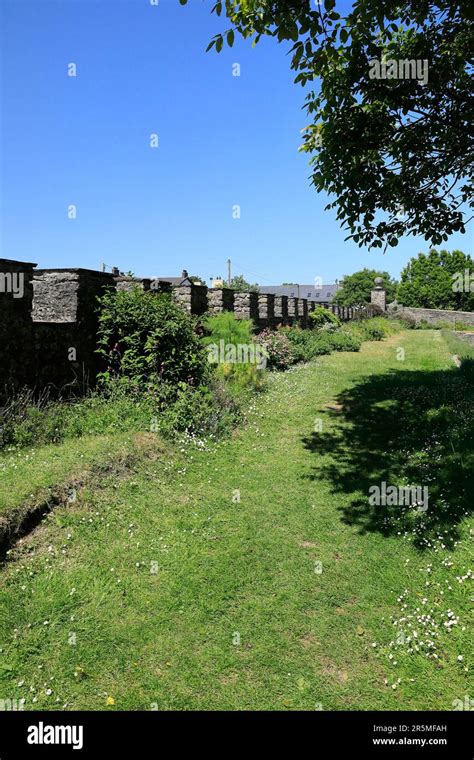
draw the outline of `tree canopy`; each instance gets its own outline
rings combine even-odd
[[[392,279],[388,272],[365,268],[350,275],[344,277],[341,288],[337,292],[333,298],[333,302],[339,305],[349,307],[362,306],[371,302],[371,292],[375,286],[374,281],[376,277],[382,277],[387,295],[387,304],[395,299],[397,285],[396,281]]]
[[[296,73],[295,82],[309,86],[304,105],[311,122],[304,129],[302,150],[309,154],[314,187],[335,197],[326,208],[337,208],[336,217],[358,246],[379,247],[396,246],[401,235],[421,235],[433,245],[439,245],[455,232],[464,232],[472,206],[472,177],[474,150],[471,125],[474,108],[471,79],[474,41],[473,7],[469,0],[354,0],[349,13],[337,12],[337,0],[217,0],[212,12],[225,15],[232,26],[212,39],[208,47],[220,52],[225,42],[232,47],[236,33],[257,43],[263,35],[292,43],[290,54],[291,67]],[[311,88],[317,80],[319,89]]]
[[[235,275],[231,280],[230,287],[238,292],[245,292],[258,291],[260,286],[257,283],[253,284],[246,281],[242,275]]]
[[[403,305],[413,307],[446,309],[470,311],[474,311],[474,262],[471,256],[458,250],[451,251],[431,249],[427,255],[422,253],[410,260],[402,272],[396,300]]]

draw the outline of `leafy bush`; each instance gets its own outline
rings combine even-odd
[[[354,336],[345,332],[340,331],[328,335],[327,338],[331,350],[338,351],[343,351],[354,352],[359,351],[362,342]]]
[[[308,361],[321,353],[329,353],[330,349],[320,351],[316,351],[316,343],[317,333],[310,330],[305,330],[297,326],[293,327],[280,327],[279,332],[285,336],[291,344],[296,361]]]
[[[351,351],[356,350],[360,347],[360,343],[354,338],[340,331],[332,332],[323,329],[317,331],[305,330],[298,327],[281,329],[293,345],[298,361],[308,361],[320,355],[328,354],[335,350],[346,350]]]
[[[383,330],[377,327],[368,325],[365,331],[366,339],[368,340],[379,341],[384,339],[385,335]]]
[[[116,378],[126,388],[144,390],[157,387],[162,382],[178,383],[183,382],[196,386],[209,375],[209,367],[204,349],[195,330],[195,323],[173,299],[169,294],[152,294],[136,288],[131,291],[109,291],[100,300],[99,329],[99,352],[107,363],[107,370],[99,375],[99,380],[103,387]]]
[[[340,327],[338,324],[330,322],[326,322],[319,328],[320,332],[325,332],[332,333],[338,330]]]
[[[318,328],[322,328],[324,325],[329,323],[338,326],[340,326],[341,323],[338,317],[329,310],[321,306],[317,306],[314,311],[309,314],[310,321],[314,327]]]

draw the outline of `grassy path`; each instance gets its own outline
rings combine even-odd
[[[178,447],[155,461],[144,461],[129,478],[104,480],[101,488],[85,486],[75,503],[59,508],[16,548],[0,576],[0,697],[25,700],[25,709],[270,709],[451,709],[452,701],[469,693],[467,630],[468,585],[455,579],[466,574],[468,557],[466,520],[459,523],[461,541],[453,552],[442,548],[443,539],[423,553],[414,548],[410,537],[362,527],[350,518],[350,504],[367,496],[353,491],[350,478],[338,484],[341,462],[351,462],[351,432],[356,421],[342,409],[339,395],[359,386],[367,377],[400,372],[444,373],[452,371],[449,353],[438,332],[411,332],[396,335],[381,343],[364,344],[360,354],[335,354],[271,379],[271,390],[250,409],[247,425],[230,440],[211,447]],[[436,620],[436,658],[409,651],[405,643],[389,646],[399,628],[390,621],[405,616],[423,638],[427,622],[419,619],[426,609]],[[317,448],[315,421],[321,419],[323,435],[348,437],[346,451]],[[459,620],[450,632],[443,622],[451,609]],[[382,472],[373,464],[370,476],[376,482]],[[396,358],[399,347],[406,349],[403,363]]]

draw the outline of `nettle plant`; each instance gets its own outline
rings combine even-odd
[[[164,385],[177,389],[183,384],[197,386],[208,378],[209,369],[206,354],[196,331],[196,323],[173,300],[170,294],[151,294],[136,288],[130,291],[108,291],[100,300],[99,325],[99,351],[107,367],[99,376],[100,383],[105,386],[117,382],[129,389],[139,391],[155,389]]]

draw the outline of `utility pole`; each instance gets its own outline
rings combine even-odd
[[[231,287],[231,261],[230,257],[227,261],[228,269],[228,286]]]

